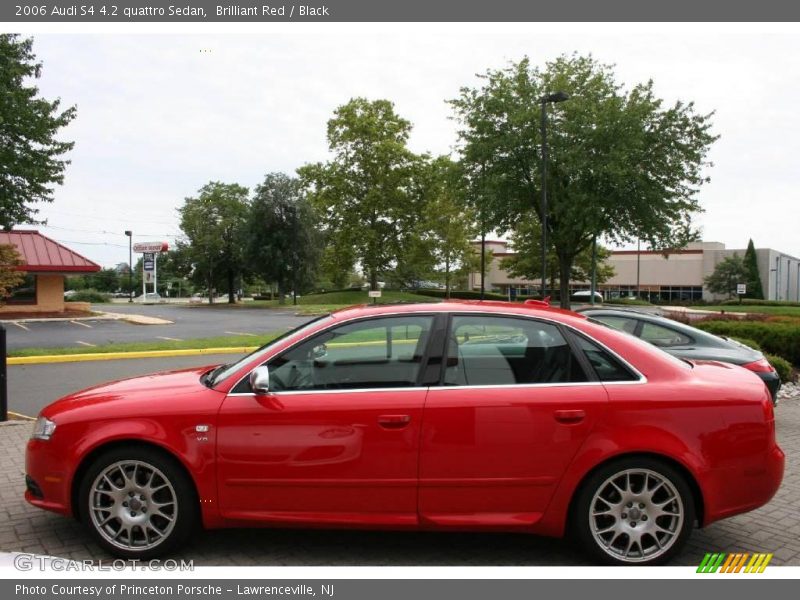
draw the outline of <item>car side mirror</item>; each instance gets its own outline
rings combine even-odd
[[[254,394],[259,395],[265,395],[269,393],[269,369],[265,364],[257,367],[250,373],[249,380],[251,388]]]

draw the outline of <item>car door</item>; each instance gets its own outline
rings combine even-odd
[[[533,525],[543,513],[564,470],[608,404],[605,389],[586,368],[557,324],[525,317],[456,314],[451,317],[441,386],[430,388],[425,408],[420,459],[420,514],[423,523],[430,526],[518,528]]]
[[[220,507],[223,517],[277,521],[336,523],[360,523],[400,526],[416,524],[419,438],[426,389],[419,381],[434,320],[432,316],[407,315],[356,320],[333,327],[296,345],[268,361],[270,393],[257,395],[251,392],[247,376],[234,387],[222,405],[219,421],[218,448],[218,472]]]

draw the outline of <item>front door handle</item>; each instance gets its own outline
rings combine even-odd
[[[584,410],[576,409],[578,410],[555,410],[554,415],[555,419],[560,423],[567,424],[577,424],[584,420],[586,414]]]
[[[378,417],[378,422],[381,427],[388,429],[401,429],[407,426],[411,420],[411,416],[403,414],[392,414],[390,415],[382,415]]]

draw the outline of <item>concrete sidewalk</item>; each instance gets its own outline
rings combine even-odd
[[[196,565],[442,565],[586,565],[585,557],[569,542],[515,534],[436,533],[301,530],[249,528],[240,530],[199,532],[194,541],[173,558],[194,559]],[[787,455],[786,473],[782,487],[770,503],[759,510],[716,523],[706,529],[695,531],[683,552],[672,564],[679,565],[698,565],[706,552],[774,552],[773,565],[800,565],[800,401],[790,399],[777,408],[777,426],[779,441]],[[37,509],[24,502],[24,448],[32,427],[30,422],[0,424],[0,552],[26,552],[51,555],[78,560],[112,558],[91,541],[90,537],[76,521]]]

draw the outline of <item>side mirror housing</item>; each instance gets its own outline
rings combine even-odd
[[[265,364],[257,367],[250,373],[249,380],[251,388],[254,394],[259,395],[265,395],[269,393],[269,369]]]

